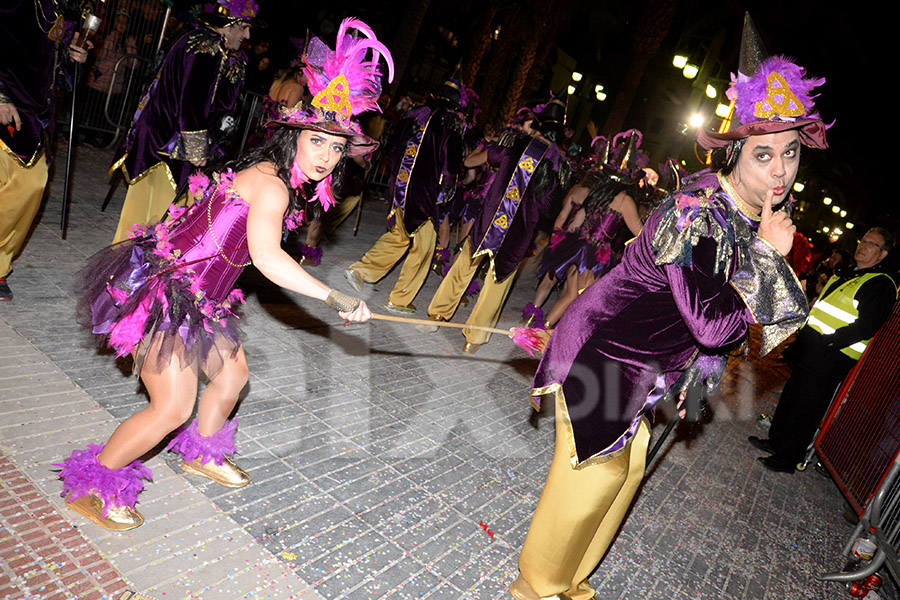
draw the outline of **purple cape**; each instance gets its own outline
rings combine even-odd
[[[533,396],[550,394],[563,403],[573,467],[603,461],[621,451],[643,417],[652,419],[654,406],[697,358],[716,354],[743,337],[750,323],[763,323],[765,352],[801,325],[808,311],[799,283],[782,256],[755,235],[755,225],[743,218],[712,175],[668,199],[651,215],[639,236],[627,246],[622,261],[575,300],[563,316],[552,335],[533,381]]]
[[[0,57],[0,97],[0,101],[8,101],[14,104],[22,122],[21,129],[11,134],[6,126],[0,127],[0,140],[27,166],[52,138],[55,128],[55,68],[61,59],[57,43],[49,39],[37,20],[37,15],[42,11],[51,21],[43,25],[49,28],[56,16],[53,0],[13,0],[0,7],[0,37],[3,47]]]
[[[554,207],[558,207],[564,191],[557,175],[563,159],[556,144],[546,144],[534,138],[521,137],[510,147],[495,145],[489,146],[487,162],[496,169],[489,189],[485,195],[479,216],[475,219],[470,235],[472,251],[474,255],[485,253],[490,254],[496,280],[501,281],[513,273],[523,259],[532,242],[536,229],[541,221],[551,217]],[[492,238],[489,234],[497,213],[506,199],[507,189],[523,155],[531,143],[540,144],[544,153],[524,191],[520,193],[520,199],[503,238]],[[538,169],[553,168],[554,174],[549,184],[542,188],[537,185],[540,175]]]
[[[112,161],[111,171],[123,167],[130,183],[142,177],[151,168],[161,163],[166,165],[177,188],[183,186],[193,167],[190,161],[210,158],[214,150],[211,146],[214,131],[224,116],[230,113],[236,104],[244,78],[244,58],[233,54],[226,50],[222,36],[209,28],[201,27],[182,36],[169,51],[157,76],[140,103],[129,131],[122,139]]]
[[[401,120],[386,146],[385,153],[391,165],[390,195],[394,209],[402,210],[404,227],[411,234],[429,219],[437,226],[440,221],[438,203],[451,201],[462,166],[464,121],[443,107],[433,111],[427,105],[412,110],[408,116]],[[425,128],[406,182],[404,195],[398,182],[404,155],[418,128]],[[442,197],[442,191],[450,197]],[[392,211],[390,224],[394,217]]]

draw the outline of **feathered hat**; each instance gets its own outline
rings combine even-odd
[[[226,27],[239,22],[244,22],[256,26],[263,25],[257,17],[259,6],[254,0],[216,0],[216,2],[202,5],[197,18],[204,23],[213,27]]]
[[[388,67],[388,81],[392,81],[394,72],[392,57],[385,45],[378,41],[372,29],[358,19],[349,18],[342,21],[337,33],[335,50],[331,49],[318,38],[312,38],[305,51],[303,71],[312,100],[300,102],[292,107],[283,107],[266,125],[281,125],[314,130],[348,138],[347,154],[352,157],[368,154],[377,148],[378,142],[365,135],[353,117],[367,111],[382,111],[377,102],[381,94],[381,70],[379,61],[382,56]],[[350,28],[361,32],[365,37],[355,38],[350,32]],[[366,58],[371,49],[372,58]]]
[[[825,83],[825,78],[806,79],[806,70],[783,56],[768,56],[748,12],[745,16],[740,55],[740,62],[737,75],[732,74],[732,82],[726,96],[734,102],[734,118],[737,126],[726,132],[720,133],[701,129],[697,136],[698,144],[707,149],[724,147],[732,141],[755,135],[762,135],[794,129],[798,130],[801,142],[808,146],[822,149],[827,148],[826,131],[828,127],[814,111],[813,89]]]

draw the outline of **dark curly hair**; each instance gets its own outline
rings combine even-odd
[[[303,129],[292,127],[275,127],[266,139],[251,147],[239,157],[227,163],[226,166],[237,172],[264,162],[269,162],[275,165],[277,175],[284,183],[288,191],[292,210],[304,210],[309,221],[320,219],[323,213],[322,206],[319,202],[308,202],[315,194],[315,182],[307,182],[298,189],[292,188],[290,184],[290,170],[294,162],[297,150],[297,141]],[[340,159],[332,172],[332,191],[335,196],[339,196],[343,178],[346,155]]]

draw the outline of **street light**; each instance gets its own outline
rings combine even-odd
[[[805,189],[805,185],[803,183],[799,182],[795,182],[793,186],[793,190],[798,193],[800,193]]]
[[[828,205],[832,204],[832,200],[831,198],[826,196],[826,197],[823,198],[823,204]]]
[[[688,79],[694,79],[699,72],[699,66],[692,64],[686,64],[682,71],[684,77]]]
[[[606,93],[602,91],[597,91],[596,96],[597,100],[601,101],[605,101],[607,97]]]
[[[842,218],[847,216],[847,211],[846,210],[842,210],[840,211],[840,215]]]
[[[706,94],[708,98],[713,99],[717,98],[718,94],[718,93],[715,87],[710,84],[707,84],[706,89]]]
[[[673,66],[678,69],[683,69],[687,63],[688,59],[686,56],[680,55],[675,55],[673,59]]]
[[[694,128],[702,127],[705,121],[705,117],[700,113],[694,113],[689,120],[689,125]]]
[[[716,108],[715,111],[716,116],[723,118],[727,118],[729,114],[731,109],[730,105],[719,103]]]
[[[569,85],[567,88],[567,91],[569,95],[573,95],[575,93],[576,89],[577,88],[573,85]]]
[[[853,229],[854,227],[854,223],[850,222],[847,222],[845,225],[848,230]]]
[[[836,205],[832,207],[832,211],[836,214],[840,212],[840,207]]]
[[[580,82],[581,81],[583,77],[582,73],[575,71],[572,74],[572,80],[576,82]]]

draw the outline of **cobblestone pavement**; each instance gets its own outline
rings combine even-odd
[[[117,423],[148,402],[125,363],[100,350],[73,321],[72,279],[87,257],[111,241],[125,190],[119,189],[107,213],[98,210],[107,189],[108,152],[78,148],[68,235],[62,240],[59,228],[62,164],[57,163],[47,202],[27,247],[9,280],[16,299],[0,305],[0,465],[7,486],[0,490],[0,521],[2,525],[0,591],[10,598],[51,598],[49,584],[64,598],[118,597],[123,586],[98,577],[112,568],[126,587],[156,598],[493,599],[507,597],[504,590],[517,573],[516,560],[548,468],[553,444],[553,416],[542,416],[536,429],[529,424],[528,387],[537,362],[497,335],[474,356],[462,354],[458,329],[423,335],[410,325],[380,322],[343,326],[323,304],[275,288],[250,267],[239,283],[249,297],[242,321],[251,377],[238,414],[238,461],[253,475],[251,486],[232,491],[182,473],[172,456],[158,452],[149,462],[156,475],[140,502],[149,523],[127,534],[111,535],[64,508],[52,463],[88,442],[102,442]],[[833,484],[811,470],[791,476],[764,471],[745,436],[759,432],[756,416],[773,408],[788,370],[777,359],[735,359],[714,403],[714,418],[690,438],[669,442],[651,469],[620,535],[592,580],[601,599],[734,599],[845,598],[843,586],[815,581],[815,574],[840,566],[840,549],[853,529],[841,518],[842,498]],[[329,284],[349,292],[340,272],[382,233],[387,205],[374,200],[366,205],[358,238],[346,222],[325,246],[323,264],[310,271]],[[15,528],[32,523],[79,538],[97,557],[86,563],[72,553],[49,556]],[[514,326],[534,287],[533,269],[524,269],[498,326]],[[22,476],[58,514],[36,513],[4,498],[20,494],[13,478]],[[362,293],[375,311],[381,312],[397,270]],[[425,306],[439,283],[432,273],[415,303]],[[70,565],[76,565],[90,585],[70,586]],[[463,307],[454,320],[464,320],[469,307]]]

